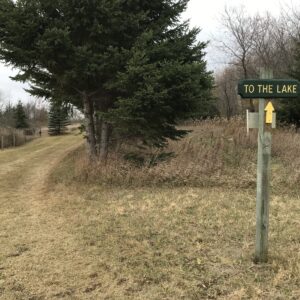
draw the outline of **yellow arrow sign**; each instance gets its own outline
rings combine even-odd
[[[273,113],[275,110],[273,105],[272,102],[268,102],[267,106],[265,107],[266,115],[266,124],[272,124],[273,118]]]

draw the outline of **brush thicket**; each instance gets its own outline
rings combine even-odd
[[[174,157],[155,164],[151,162],[162,155],[156,150],[152,151],[151,159],[144,161],[144,164],[140,165],[124,159],[124,154],[132,149],[127,145],[122,145],[115,151],[111,152],[106,164],[98,163],[91,165],[86,158],[83,148],[74,153],[72,160],[72,172],[68,172],[74,180],[105,185],[148,186],[166,185],[171,186],[216,186],[227,185],[231,187],[254,187],[256,182],[257,138],[257,131],[253,129],[247,137],[244,121],[237,118],[229,121],[223,120],[208,120],[186,124],[183,128],[191,130],[190,134],[180,141],[170,141],[169,145],[164,151],[174,153]],[[291,130],[285,129],[275,129],[273,133],[272,158],[272,170],[273,185],[289,188],[300,182],[300,159],[299,155],[300,143],[300,135]]]
[[[31,129],[27,131],[31,134],[25,134],[27,133],[23,130],[10,128],[0,128],[0,147],[1,149],[18,146],[22,145],[31,140],[34,138],[34,133]]]

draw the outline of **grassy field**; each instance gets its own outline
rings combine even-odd
[[[19,149],[9,150],[0,153],[0,206],[0,299],[201,299],[300,299],[300,221],[299,158],[300,136],[290,131],[276,131],[274,137],[272,175],[272,194],[270,214],[269,263],[258,265],[253,263],[255,228],[255,211],[256,141],[255,132],[248,138],[239,121],[228,123],[211,121],[188,126],[194,131],[185,140],[171,143],[169,150],[178,154],[171,160],[153,167],[136,167],[121,159],[122,149],[110,157],[106,166],[94,166],[92,173],[80,145],[82,138],[75,135],[37,140]]]

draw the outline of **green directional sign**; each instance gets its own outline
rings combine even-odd
[[[272,79],[248,79],[239,81],[238,86],[238,94],[243,98],[265,98],[269,99],[274,98],[294,98],[300,96],[300,82],[296,80]]]

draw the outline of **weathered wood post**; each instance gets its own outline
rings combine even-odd
[[[257,170],[257,186],[256,209],[256,236],[255,259],[256,262],[266,262],[268,258],[268,240],[269,218],[269,185],[270,169],[271,147],[271,132],[265,132],[265,99],[261,98],[259,101],[259,110],[258,133],[258,147]],[[270,79],[273,77],[271,71],[261,70],[260,79]]]

